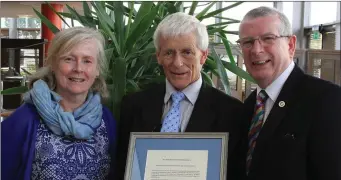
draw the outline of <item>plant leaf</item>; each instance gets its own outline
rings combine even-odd
[[[114,21],[112,21],[111,17],[106,13],[105,6],[102,6],[102,2],[98,2],[99,1],[95,2],[91,2],[91,3],[93,7],[96,10],[100,23],[101,21],[103,25],[104,23],[113,30],[115,29],[115,25]]]
[[[131,31],[129,32],[129,36],[131,36],[133,32],[134,32],[136,28],[140,23],[143,18],[149,13],[153,6],[153,2],[142,2],[142,3],[136,15],[136,18],[135,18],[133,23],[131,27]]]
[[[124,59],[122,58],[117,58],[114,64],[111,72],[112,74],[114,86],[113,87],[112,94],[113,102],[112,106],[115,112],[114,111],[115,116],[119,119],[119,114],[120,104],[122,99],[125,94],[126,84],[126,63]]]
[[[224,25],[236,23],[237,22],[233,22],[229,21],[231,22],[224,22],[218,23],[207,25],[207,27],[211,27]]]
[[[134,3],[135,5],[134,1],[130,1],[132,2],[128,2],[129,9],[130,9],[128,18],[128,22],[126,31],[125,35],[125,39],[126,41],[130,32],[130,28],[132,23],[132,17],[134,10]]]
[[[129,12],[130,12],[131,8],[128,8],[124,6],[123,9],[124,10],[123,13],[125,16],[128,16]],[[114,11],[114,7],[110,4],[106,4],[105,7],[112,11]],[[137,13],[134,9],[134,8],[132,8],[133,11],[132,18],[133,20],[136,16],[136,12]],[[131,2],[130,0],[129,2]]]
[[[206,72],[202,71],[201,70],[201,74],[202,76],[204,81],[213,87],[215,87],[215,85],[211,78]]]
[[[121,52],[120,54],[124,54],[125,38],[125,27],[124,23],[123,8],[123,2],[121,1],[115,1],[117,2],[112,2],[114,5],[115,9],[114,13],[115,17],[115,34],[117,39],[118,37],[118,42],[120,46]]]
[[[84,17],[87,21],[92,23],[95,26],[91,26],[95,28],[96,28],[96,24],[99,24],[95,22],[95,17],[92,16],[93,12],[91,10],[87,1],[83,1],[83,5]],[[94,12],[95,16],[97,16],[96,12],[95,14]]]
[[[226,34],[230,34],[239,35],[239,31],[230,31],[222,30],[220,31]]]
[[[233,54],[232,56],[232,51],[229,43],[227,39],[225,34],[220,32],[219,31],[220,36],[219,36],[223,42],[225,49],[230,60],[230,62],[236,66],[237,66],[237,64],[235,60],[234,59]]]
[[[189,15],[193,15],[197,6],[199,2],[197,1],[193,1],[189,12]]]
[[[215,27],[207,27],[208,33],[209,35],[213,34],[217,32],[222,32],[223,30],[224,29],[228,26],[224,26],[222,27],[217,27],[219,28]]]
[[[114,34],[111,30],[111,29],[115,29],[112,21],[108,14],[105,13],[105,11],[100,2],[91,2],[94,8],[98,14],[99,22],[105,33],[110,37],[114,44],[116,49],[116,51],[120,56],[121,54],[121,50],[117,40]]]
[[[6,89],[1,91],[1,94],[4,95],[13,95],[22,94],[28,91],[28,87],[26,86],[18,86],[20,87],[15,87]]]
[[[128,79],[127,82],[127,91],[130,92],[136,92],[140,90],[140,88],[136,82],[134,80]]]
[[[79,14],[75,9],[70,7],[70,6],[67,5],[67,7],[73,16],[76,17],[79,22],[85,26],[90,27],[96,29],[97,29],[96,27],[96,23],[94,23],[92,18],[88,18]]]
[[[53,6],[52,7],[50,3],[45,1],[46,4],[48,4],[49,8],[63,21],[69,28],[70,26],[66,21],[60,14],[60,12],[57,12]]]
[[[105,53],[106,57],[107,60],[111,60],[113,58],[114,50],[116,49],[112,48],[107,48],[109,49],[105,49]]]
[[[166,8],[168,13],[170,14],[178,12],[178,10],[176,4],[173,2],[166,2],[165,5]],[[178,1],[177,3],[178,7],[181,7],[178,5],[180,5]]]
[[[59,12],[60,15],[67,18],[72,18],[73,17],[71,13],[63,12]]]
[[[132,48],[136,42],[136,38],[137,39],[142,36],[151,25],[153,22],[157,14],[159,7],[160,6],[156,6],[145,16],[132,32],[129,36],[126,42],[127,53],[130,53]]]
[[[212,70],[217,68],[216,62],[211,58],[209,56],[206,60],[205,65],[209,67],[211,70],[212,68]]]
[[[54,24],[43,15],[34,8],[33,9],[36,14],[47,27],[55,34],[60,31]]]
[[[231,21],[235,21],[237,23],[242,22],[239,20],[230,18],[219,16],[214,16],[214,18],[222,19]]]
[[[135,73],[132,78],[133,79],[139,78],[143,73],[145,68],[145,66],[140,66],[140,67]]]
[[[225,93],[229,95],[231,95],[230,85],[229,85],[230,83],[229,82],[228,75],[227,75],[225,67],[223,65],[222,61],[217,54],[214,48],[215,47],[211,47],[211,54],[214,59],[215,60],[217,65],[217,69],[219,74],[220,79],[224,87]]]
[[[83,1],[83,6],[84,16],[87,17],[92,18],[92,14],[87,1]]]
[[[237,6],[241,4],[242,3],[244,2],[237,2],[233,4],[224,8],[219,9],[209,13],[206,15],[200,18],[204,19],[209,18],[221,13],[222,12]]]
[[[202,18],[210,9],[210,8],[214,7],[212,6],[216,4],[216,2],[211,2],[205,9],[196,15],[196,18],[200,20],[200,21],[204,18]]]
[[[222,61],[223,66],[231,72],[235,74],[241,78],[242,78],[250,82],[255,83],[255,80],[245,71],[239,67],[234,65],[232,65],[232,63],[224,61]]]

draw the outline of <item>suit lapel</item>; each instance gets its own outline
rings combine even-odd
[[[263,126],[261,131],[257,139],[257,143],[255,151],[255,156],[258,152],[262,152],[262,150],[261,150],[272,136],[275,131],[288,112],[288,110],[297,98],[298,94],[295,90],[296,90],[300,83],[301,79],[304,75],[304,74],[295,64],[295,67],[285,83],[284,84],[282,89],[268,116],[266,121]],[[278,105],[281,101],[282,107]],[[283,106],[283,102],[286,104]]]
[[[210,95],[212,90],[204,83],[203,83],[199,93],[198,98],[195,104],[191,115],[185,131],[188,132],[208,132],[213,130],[211,128],[215,118],[215,114],[213,110],[211,105],[210,105],[212,101]],[[154,98],[148,99],[149,102],[145,104],[144,110],[142,111],[143,115],[143,120],[146,127],[143,129],[146,131],[150,131],[159,132],[162,126],[161,121],[164,103],[165,86],[164,84],[159,86],[152,92]]]
[[[189,121],[186,130],[186,132],[208,132],[212,131],[212,122],[213,124],[215,118],[215,114],[213,110],[211,108],[213,107],[209,104],[211,104],[212,100],[210,96],[211,92],[210,93],[211,89],[203,82],[202,86],[199,93],[198,98],[195,104]]]
[[[244,104],[245,109],[244,112],[245,112],[245,116],[243,117],[247,117],[248,121],[247,122],[249,127],[254,113],[256,101],[257,90],[254,90],[248,97],[245,101]]]
[[[161,121],[164,102],[165,86],[163,83],[162,85],[158,85],[155,90],[152,91],[152,96],[145,96],[148,97],[152,97],[154,98],[147,99],[148,103],[145,103],[144,111],[142,111],[143,115],[144,124],[146,125],[145,130],[149,132],[159,132],[161,128]]]

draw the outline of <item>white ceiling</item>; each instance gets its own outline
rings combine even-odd
[[[41,8],[41,4],[45,2],[34,1],[36,2],[30,2],[10,1],[2,1],[0,0],[0,17],[14,17],[12,18],[19,17],[26,17],[24,16],[33,17],[37,17],[33,9],[34,8],[40,12]],[[82,2],[60,2],[54,1],[56,2],[50,2],[48,3],[62,4],[67,4],[70,6],[75,8],[79,13],[83,14],[83,7]],[[69,12],[66,6],[64,5],[64,12]]]

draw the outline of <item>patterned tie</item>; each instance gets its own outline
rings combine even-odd
[[[181,92],[174,92],[171,97],[172,97],[172,104],[171,108],[167,114],[163,122],[162,129],[161,127],[161,132],[179,132],[180,126],[180,120],[181,116],[180,111],[180,102],[184,99],[185,95]]]
[[[267,93],[263,90],[261,90],[257,97],[256,105],[250,128],[248,135],[249,142],[248,145],[249,148],[247,154],[246,166],[247,170],[247,174],[248,174],[252,159],[252,155],[255,147],[256,145],[256,140],[261,130],[263,123],[264,116],[265,112],[265,103],[268,97]]]

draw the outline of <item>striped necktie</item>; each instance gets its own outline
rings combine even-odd
[[[265,90],[261,90],[258,95],[257,97],[255,109],[248,135],[248,140],[249,138],[248,145],[247,159],[246,162],[247,174],[248,174],[252,159],[252,155],[254,151],[256,145],[256,141],[259,134],[263,125],[264,116],[265,112],[265,103],[268,97],[267,92],[266,94]]]

